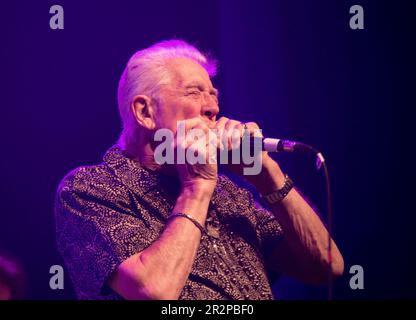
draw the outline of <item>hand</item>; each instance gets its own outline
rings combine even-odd
[[[253,164],[244,163],[244,159],[241,152],[239,152],[239,163],[233,164],[231,155],[234,150],[238,150],[243,149],[242,152],[247,152],[250,150],[244,150],[244,146],[245,145],[241,146],[241,140],[244,134],[254,137],[262,137],[261,131],[258,125],[254,122],[244,123],[224,117],[221,117],[216,123],[215,129],[217,130],[220,138],[224,143],[221,147],[225,146],[228,150],[228,168],[233,172],[240,175],[244,175],[244,168],[246,168],[253,165]],[[250,160],[261,162],[268,157],[267,152],[263,151],[259,154],[257,154],[257,158]]]
[[[185,138],[182,142],[178,137],[177,131],[174,141],[174,150],[176,155],[181,154],[185,155],[184,163],[179,163],[178,158],[176,162],[176,168],[183,188],[188,188],[202,190],[203,192],[211,195],[215,188],[217,181],[218,170],[216,158],[216,149],[218,141],[218,136],[209,133],[209,128],[202,118],[198,117],[184,120],[185,128]],[[200,136],[196,135],[200,132]]]
[[[253,161],[257,161],[261,162],[261,168],[257,175],[244,175],[244,168],[253,166],[253,164],[245,165],[241,158],[239,164],[232,164],[231,157],[228,157],[228,168],[236,174],[243,176],[259,190],[257,191],[264,192],[269,191],[269,188],[274,190],[283,184],[284,176],[278,164],[270,157],[266,151],[261,151],[260,155]],[[227,117],[221,117],[217,122],[215,127],[219,132],[220,137],[224,135],[228,137],[227,143],[229,154],[235,149],[239,149],[241,144],[241,140],[245,130],[250,136],[259,137],[263,137],[260,130],[259,126],[254,122],[243,123],[239,121],[226,118]]]

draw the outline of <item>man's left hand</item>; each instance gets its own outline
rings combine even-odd
[[[261,156],[259,160],[261,161],[261,169],[258,175],[244,175],[244,168],[249,167],[240,160],[238,164],[232,164],[229,158],[229,162],[228,167],[232,172],[245,177],[248,181],[254,185],[260,193],[268,193],[273,191],[282,187],[284,183],[284,176],[278,164],[270,157],[266,151],[261,151]],[[241,140],[245,131],[249,133],[251,136],[258,137],[263,137],[259,126],[254,122],[241,123],[242,122],[224,117],[221,117],[216,123],[215,127],[219,132],[220,138],[224,133],[228,138],[228,142],[227,144],[229,153],[231,153],[233,149],[240,148]]]

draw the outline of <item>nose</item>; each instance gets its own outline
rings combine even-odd
[[[211,121],[215,121],[216,116],[219,112],[219,110],[218,101],[212,97],[208,94],[206,94],[204,100],[201,110],[201,115]]]

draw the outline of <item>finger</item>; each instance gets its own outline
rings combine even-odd
[[[194,148],[203,148],[207,145],[211,145],[215,144],[215,148],[217,148],[217,137],[215,133],[210,129],[204,121],[191,121],[188,126],[189,130],[186,133],[185,137],[183,140],[182,145],[185,149],[190,147],[191,145],[195,144]]]
[[[204,120],[199,117],[196,117],[188,119],[179,121],[178,120],[177,128],[179,129],[180,127],[183,131],[187,132],[193,128],[199,126],[197,127],[201,127],[208,128],[207,124],[204,121]]]
[[[225,124],[226,124],[228,120],[229,122],[229,118],[225,117],[222,117],[216,121],[216,124],[215,128],[220,129],[224,129]]]
[[[234,120],[229,119],[225,124],[224,129],[227,131],[231,131],[240,124],[241,124],[241,122]]]
[[[174,146],[180,146],[185,147],[187,139],[192,138],[198,137],[202,135],[202,132],[204,135],[208,135],[209,129],[207,125],[200,117],[195,117],[197,118],[192,118],[184,120],[178,122],[177,129],[175,136]]]
[[[207,144],[207,149],[208,155],[207,153],[208,163],[211,164],[216,164],[217,162],[217,153],[218,147],[221,151],[221,142],[217,136],[211,132],[210,133],[209,137],[210,136],[209,140]]]
[[[225,125],[224,129],[227,137],[228,147],[229,150],[233,148],[238,148],[240,144],[243,130],[243,126],[241,122],[234,120],[228,120]]]
[[[223,135],[225,130],[224,128],[226,123],[229,119],[225,117],[222,117],[218,120],[217,121],[215,127],[215,128],[218,138],[219,136],[220,140]]]
[[[244,129],[251,135],[249,136],[259,137],[263,137],[263,136],[259,127],[256,122],[248,122],[244,124]]]
[[[216,140],[213,140],[215,145],[208,141],[204,138],[197,140],[188,140],[186,144],[186,155],[190,154],[194,155],[199,159],[198,161],[202,160],[204,162],[198,162],[201,164],[217,164],[216,157],[217,153],[216,152]],[[188,158],[185,159],[188,160]],[[190,163],[193,164],[195,163]]]

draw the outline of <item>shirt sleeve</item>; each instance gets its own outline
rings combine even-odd
[[[257,202],[255,200],[253,193],[247,188],[238,185],[226,176],[222,175],[221,180],[224,190],[227,190],[228,195],[234,201],[230,203],[225,204],[229,210],[239,211],[245,216],[246,216],[255,232],[257,242],[264,256],[268,254],[270,249],[278,243],[283,238],[283,229],[273,213],[266,209]]]
[[[68,175],[61,183],[57,191],[55,211],[58,249],[61,253],[72,280],[77,296],[81,299],[109,299],[120,298],[105,285],[108,278],[124,260],[149,246],[158,236],[158,232],[146,223],[141,214],[140,210],[135,210],[130,204],[128,191],[110,176],[102,173],[99,180],[86,169],[82,169]]]
[[[254,213],[256,217],[256,230],[260,245],[265,256],[269,254],[271,249],[282,239],[284,235],[283,230],[280,224],[274,215],[268,210],[263,207],[257,202],[254,201],[253,205],[254,209]]]
[[[259,202],[254,202],[254,214],[256,217],[256,230],[258,239],[264,260],[267,272],[268,277],[270,282],[273,283],[279,279],[280,274],[273,265],[271,258],[273,250],[282,240],[284,236],[283,230],[280,224],[276,218],[273,213],[261,206]]]

